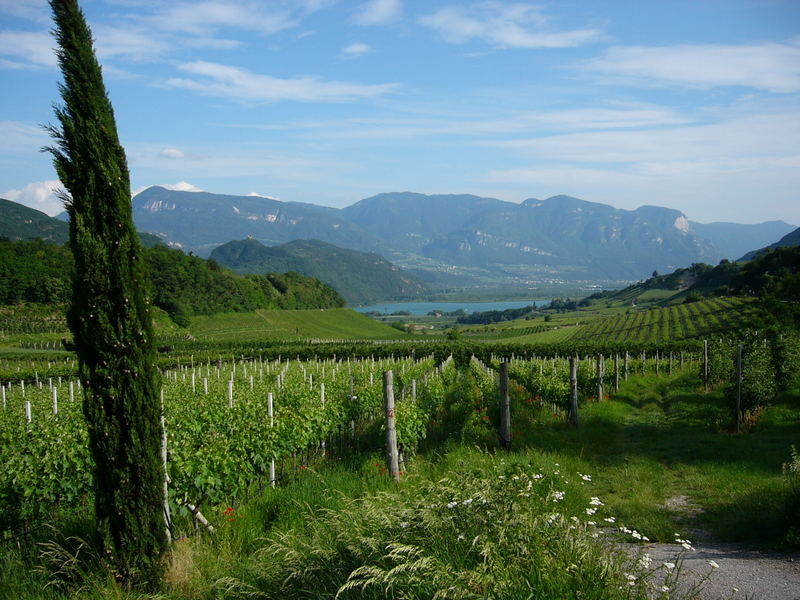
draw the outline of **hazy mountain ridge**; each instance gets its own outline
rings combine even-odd
[[[341,246],[364,251],[377,250],[382,244],[378,238],[344,219],[338,209],[303,203],[285,202],[260,196],[235,196],[196,192],[173,191],[153,185],[133,198],[133,216],[138,228],[155,233],[177,246],[205,257],[213,248],[233,240],[250,236],[266,244],[275,245],[298,239],[318,239]]]
[[[430,292],[426,285],[375,253],[366,253],[342,248],[317,240],[298,240],[278,246],[268,247],[253,239],[248,239],[229,242],[214,249],[209,258],[239,274],[295,271],[303,275],[319,279],[339,292],[350,305],[367,304],[386,299],[405,300],[419,299]]]
[[[779,220],[753,224],[741,224],[725,222],[714,222],[705,224],[689,221],[690,230],[697,235],[710,241],[723,253],[723,257],[734,260],[755,249],[765,247],[793,230],[797,227]]]
[[[747,261],[752,260],[770,250],[783,247],[800,246],[800,227],[782,237],[780,240],[760,249],[749,252],[740,258],[739,261]]]
[[[423,251],[426,256],[477,265],[494,264],[533,264],[553,268],[569,268],[574,272],[599,279],[637,278],[655,269],[668,269],[693,262],[717,260],[718,252],[711,244],[688,232],[688,220],[677,210],[644,206],[631,212],[566,196],[557,196],[546,200],[529,199],[518,205],[510,203],[500,211],[489,212],[473,217],[461,231],[454,231],[430,244]]]
[[[408,270],[470,277],[477,283],[486,279],[487,273],[520,285],[547,279],[553,281],[600,281],[641,279],[655,270],[668,271],[697,262],[715,263],[729,255],[732,248],[758,241],[757,248],[775,240],[773,233],[789,226],[781,222],[753,225],[692,223],[681,211],[650,205],[628,211],[567,196],[556,196],[545,200],[529,199],[520,204],[472,195],[429,195],[405,192],[379,194],[341,209],[257,197],[217,195],[204,192],[176,192],[154,186],[134,197],[134,217],[140,229],[152,231],[185,249],[206,256],[213,248],[234,239],[253,238],[268,246],[299,239],[317,239],[344,248],[361,251],[375,251]],[[697,234],[706,230],[713,239]]]

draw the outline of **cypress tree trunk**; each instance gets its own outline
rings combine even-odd
[[[113,111],[92,46],[91,34],[76,0],[51,0],[58,46],[57,53],[64,80],[60,90],[64,104],[54,109],[61,128],[48,128],[57,145],[48,149],[53,155],[57,173],[68,191],[63,198],[70,217],[70,245],[76,262],[72,301],[67,319],[74,338],[84,393],[83,408],[88,426],[90,448],[95,464],[94,480],[96,517],[105,548],[117,578],[128,587],[156,588],[163,572],[161,557],[167,546],[163,508],[163,468],[160,455],[161,437],[158,373],[156,369],[146,276],[138,237],[133,224],[129,178],[125,154],[118,139]]]

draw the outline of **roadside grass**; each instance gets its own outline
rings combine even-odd
[[[581,414],[581,427],[577,431],[565,425],[532,427],[526,431],[523,451],[537,450],[551,454],[574,470],[582,469],[596,475],[595,480],[611,508],[624,519],[635,523],[642,533],[655,540],[671,543],[676,531],[692,530],[698,539],[709,538],[783,548],[789,527],[784,510],[788,491],[781,472],[782,466],[788,459],[791,446],[800,440],[800,395],[796,391],[782,395],[763,413],[751,432],[736,436],[726,431],[731,416],[720,392],[704,395],[694,374],[682,374],[670,380],[633,376],[612,400],[584,405]]]

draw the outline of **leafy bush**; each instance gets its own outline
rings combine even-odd
[[[800,455],[794,445],[791,449],[790,461],[783,464],[783,473],[786,484],[788,488],[785,503],[785,512],[786,522],[790,524],[786,533],[786,542],[793,546],[800,547]]]

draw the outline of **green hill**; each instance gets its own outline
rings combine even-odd
[[[389,300],[412,300],[421,298],[429,293],[429,289],[421,282],[375,253],[366,253],[342,248],[317,240],[298,240],[278,246],[268,247],[253,238],[230,242],[218,247],[211,254],[209,258],[239,274],[294,271],[321,280],[339,292],[350,305],[360,305]]]
[[[42,212],[8,200],[0,199],[0,238],[16,241],[40,239],[46,242],[57,244],[64,244],[68,242],[69,236],[69,225],[68,220],[49,216]],[[155,235],[148,233],[139,232],[140,241],[144,247],[152,247],[163,243],[162,239]]]
[[[42,212],[8,200],[0,199],[0,237],[12,240],[29,240],[39,238],[45,241],[60,244],[67,243],[69,236],[69,227],[67,223],[49,216]]]
[[[384,340],[405,338],[409,335],[394,328],[366,317],[350,309],[340,308],[333,308],[322,310],[258,310],[254,312],[232,313],[193,317],[188,331],[199,340],[218,341],[222,342],[234,340],[238,342],[261,341],[268,339],[289,339],[352,340],[363,339]]]
[[[186,325],[190,316],[215,314],[221,312],[242,312],[268,308],[277,309],[311,309],[341,307],[345,302],[336,291],[318,280],[295,273],[238,276],[210,261],[159,245],[142,252],[150,273],[153,304],[167,312],[176,323]],[[46,243],[38,239],[31,241],[16,241],[0,240],[0,305],[27,302],[58,304],[68,302],[71,292],[72,255],[66,246]]]

